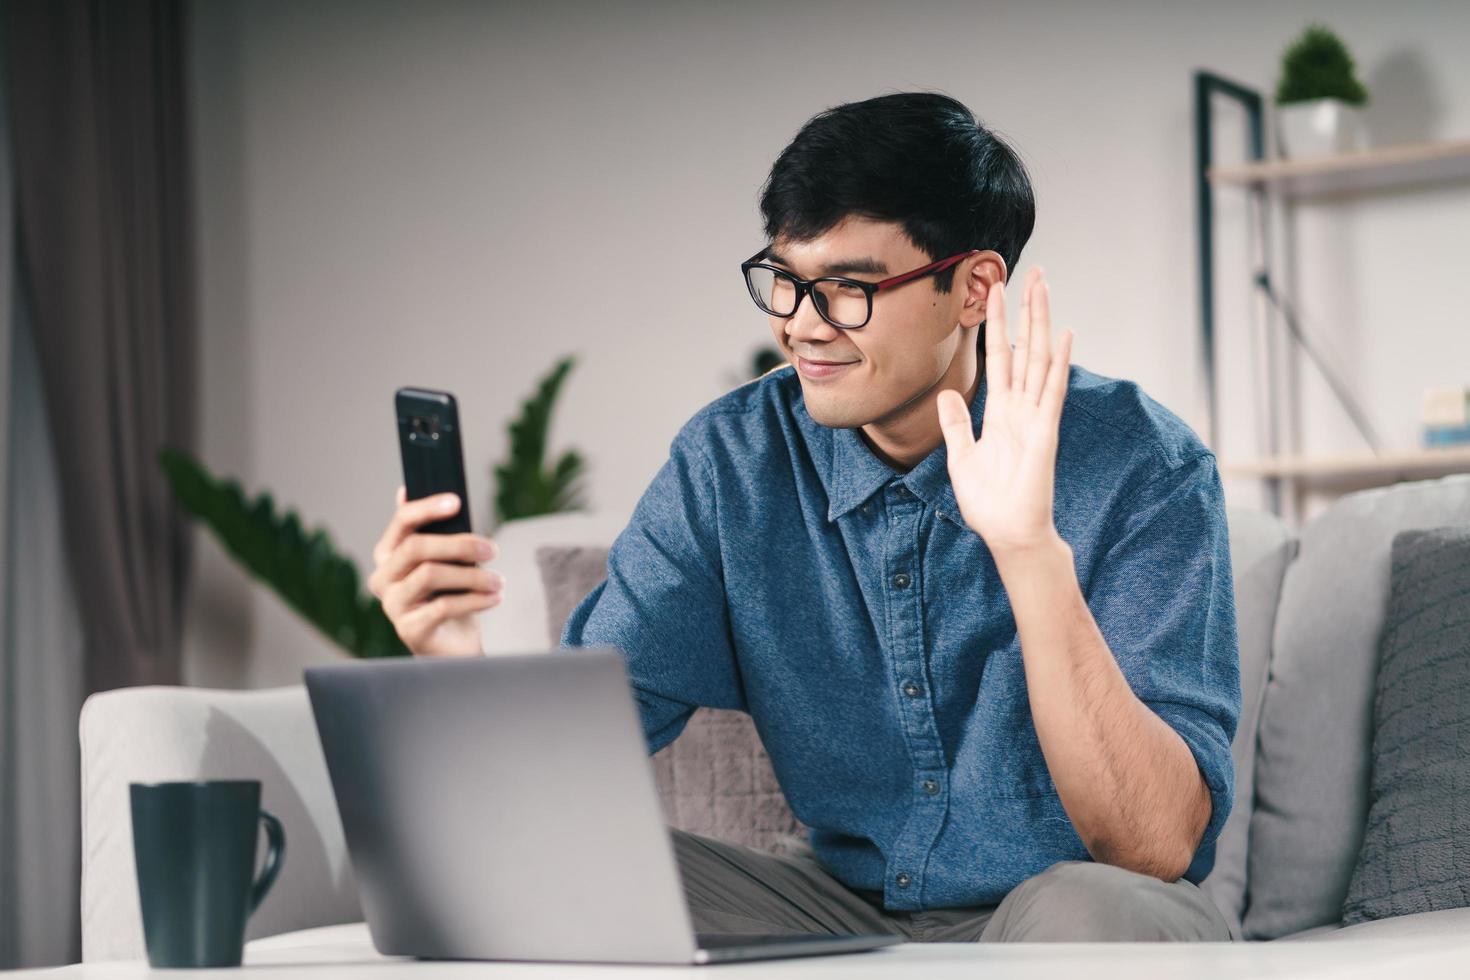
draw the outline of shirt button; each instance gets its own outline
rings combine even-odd
[[[871,516],[872,512],[872,504],[865,503],[860,508],[861,513],[866,516]]]
[[[900,484],[895,486],[895,495],[902,498],[909,496],[910,492],[906,485]]]
[[[891,580],[894,587],[900,589],[905,589],[910,585],[911,581],[910,576],[904,572],[899,572],[894,575]]]
[[[908,887],[912,880],[910,875],[904,872],[900,872],[895,879],[897,885],[902,888]]]
[[[930,779],[925,779],[922,784],[924,791],[930,795],[938,794],[940,787],[937,781]]]
[[[921,694],[921,690],[919,686],[910,680],[904,684],[902,689],[905,694],[910,697],[917,697]]]

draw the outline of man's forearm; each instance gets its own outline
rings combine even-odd
[[[995,556],[1017,622],[1030,706],[1041,747],[1062,803],[1093,859],[1173,881],[1185,872],[1211,813],[1211,797],[1193,756],[1181,737],[1133,693],[1103,637],[1080,590],[1071,549],[1059,536],[1053,543],[1027,551]]]

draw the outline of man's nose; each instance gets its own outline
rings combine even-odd
[[[794,313],[786,322],[786,331],[788,342],[811,341],[826,343],[836,339],[840,331],[822,318],[816,309],[814,297],[809,293],[802,297]]]

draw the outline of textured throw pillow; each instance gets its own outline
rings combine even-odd
[[[653,757],[654,772],[668,824],[684,831],[779,853],[801,852],[806,830],[792,815],[752,721],[744,712],[697,708],[682,734]],[[551,646],[558,646],[566,620],[579,603],[606,577],[607,548],[598,546],[541,546],[535,553],[545,592]]]
[[[559,646],[565,623],[574,609],[607,575],[608,548],[599,546],[541,546],[536,549],[535,556],[546,599],[547,623],[551,647]]]
[[[1391,584],[1375,690],[1370,807],[1361,851],[1342,910],[1343,924],[1470,905],[1470,525],[1399,533],[1393,538]]]

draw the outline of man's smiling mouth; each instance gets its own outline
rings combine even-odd
[[[834,377],[845,372],[847,368],[857,363],[857,361],[815,361],[807,359],[798,355],[796,367],[801,377],[813,380],[821,380]]]

